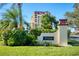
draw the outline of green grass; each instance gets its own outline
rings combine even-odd
[[[3,41],[1,39],[0,41],[0,46],[4,45],[3,44]]]
[[[14,47],[8,46],[0,46],[0,56],[79,56],[79,46],[65,47],[60,47],[46,46],[48,47],[44,46],[18,46]]]

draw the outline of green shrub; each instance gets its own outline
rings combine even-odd
[[[2,31],[0,31],[0,41],[2,41]]]
[[[26,42],[25,40],[26,44],[27,45],[35,45],[36,43],[36,39],[35,35],[29,34],[27,35],[26,36]]]
[[[9,33],[10,35],[9,36],[8,45],[16,45],[14,46],[19,45],[24,45],[25,43],[26,38],[25,35],[26,37],[26,32],[18,30],[14,30]]]
[[[53,45],[49,42],[44,42],[44,46],[51,46]]]
[[[39,29],[34,29],[29,32],[37,38],[37,36],[40,36],[41,32],[41,30]]]
[[[57,31],[57,29],[43,29],[42,32],[45,33],[52,33]]]
[[[8,43],[9,46],[13,46],[14,44],[14,39],[13,38],[9,38]]]
[[[34,35],[29,34],[25,31],[20,31],[19,29],[17,30],[12,30],[5,32],[4,31],[3,38],[4,42],[6,45],[13,46],[17,46],[30,45],[34,45],[35,43],[36,38],[35,37]]]
[[[68,36],[67,36],[69,39],[71,32],[71,30],[68,30],[67,32]]]
[[[41,41],[37,40],[37,44],[35,45],[40,46],[53,46],[53,44],[47,41]]]
[[[79,46],[79,41],[73,40],[68,40],[68,44],[75,46]]]
[[[8,42],[7,42],[9,38],[9,35],[10,31],[5,31],[7,32],[3,32],[2,35],[3,40],[5,45],[8,45]]]

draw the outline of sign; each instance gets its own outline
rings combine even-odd
[[[45,37],[44,35],[43,40],[54,40],[54,37],[46,36]]]

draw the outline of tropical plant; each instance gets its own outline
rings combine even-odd
[[[23,30],[22,18],[22,8],[21,10],[22,4],[20,3],[13,3],[12,5],[11,3],[11,8],[17,7],[19,11],[19,16],[18,16],[20,23],[19,28],[20,26],[20,30]],[[3,3],[1,4],[0,5],[1,8],[3,6],[7,4]]]
[[[2,34],[7,31],[13,28],[11,22],[11,20],[0,20],[0,37],[2,41]]]
[[[19,16],[18,14],[20,13],[18,13],[18,9],[14,8],[5,11],[7,11],[2,14],[2,17],[4,20],[10,20],[11,22],[10,23],[12,23],[10,24],[11,26],[10,27],[12,27],[16,29],[18,28],[18,16]],[[11,24],[12,24],[12,25]]]
[[[27,33],[26,38],[25,44],[28,45],[32,45],[32,46],[37,44],[36,38],[35,35],[29,34],[28,35]]]
[[[43,31],[47,29],[51,29],[49,30],[53,29],[55,27],[56,30],[57,28],[57,22],[55,18],[56,17],[49,14],[46,14],[42,16],[41,21],[42,25],[41,23],[42,32]],[[54,24],[54,26],[52,29],[53,24]]]
[[[0,20],[0,30],[2,30],[6,29],[4,30],[9,29],[11,24],[10,25],[11,20]]]
[[[15,29],[17,30],[9,30],[5,32],[3,32],[2,37],[5,45],[14,46],[18,46],[31,45],[35,45],[36,43],[36,37],[34,35],[30,34],[25,31],[21,31],[20,29]]]
[[[37,28],[35,29],[33,29],[29,32],[37,38],[37,36],[40,36],[41,32],[41,30]]]
[[[0,20],[0,38],[2,38],[1,35],[5,32],[9,30],[16,29],[18,28],[18,24],[17,20],[18,16],[18,10],[14,8],[8,10],[2,14],[2,20]]]
[[[27,35],[26,34],[24,35],[21,33],[27,33],[21,28],[19,31],[18,28],[18,23],[19,25],[18,21],[19,13],[18,9],[14,7],[14,8],[9,9],[5,12],[2,14],[2,20],[0,20],[0,31],[1,29],[0,34],[1,34],[0,37],[1,35],[4,41],[4,44],[7,45],[25,45],[25,42],[26,38],[23,38]],[[29,24],[28,23],[24,21],[24,24],[28,25],[27,26],[28,28]],[[12,30],[15,29],[17,30]],[[4,19],[4,20],[3,21],[3,19]],[[22,23],[22,25],[23,25],[23,24]],[[9,31],[9,32],[8,33],[8,31]]]
[[[4,43],[6,45],[8,45],[8,42],[7,42],[9,38],[9,31],[7,31],[2,34]]]
[[[9,33],[8,45],[15,45],[16,46],[21,45],[25,45],[26,36],[26,32],[24,31],[22,31],[18,29],[16,30],[11,30]]]

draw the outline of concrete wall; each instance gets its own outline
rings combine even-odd
[[[60,25],[59,27],[58,25],[58,30],[56,32],[52,33],[40,33],[42,34],[38,37],[38,41],[41,42],[45,42],[45,41],[49,42],[53,44],[56,44],[62,46],[67,46],[68,45],[67,42],[67,38],[68,40],[67,35],[67,25]],[[54,37],[54,40],[43,40],[44,35],[45,36],[49,36]]]
[[[59,41],[59,45],[64,46],[68,45],[67,44],[67,38],[68,40],[67,35],[67,26],[59,26],[58,29],[58,33],[59,39],[58,37]]]
[[[39,35],[38,37],[38,41],[41,43],[48,42],[54,44],[56,44],[62,46],[67,46],[67,38],[68,40],[67,35],[67,26],[59,26],[57,31],[53,33],[41,33],[40,37]],[[44,35],[45,36],[54,37],[54,40],[43,40]]]
[[[57,43],[55,42],[56,36],[56,32],[54,33],[41,33],[40,37],[39,35],[38,37],[38,41],[41,43],[48,42],[52,44],[53,44]],[[54,40],[43,40],[44,35],[45,36],[54,37]]]

